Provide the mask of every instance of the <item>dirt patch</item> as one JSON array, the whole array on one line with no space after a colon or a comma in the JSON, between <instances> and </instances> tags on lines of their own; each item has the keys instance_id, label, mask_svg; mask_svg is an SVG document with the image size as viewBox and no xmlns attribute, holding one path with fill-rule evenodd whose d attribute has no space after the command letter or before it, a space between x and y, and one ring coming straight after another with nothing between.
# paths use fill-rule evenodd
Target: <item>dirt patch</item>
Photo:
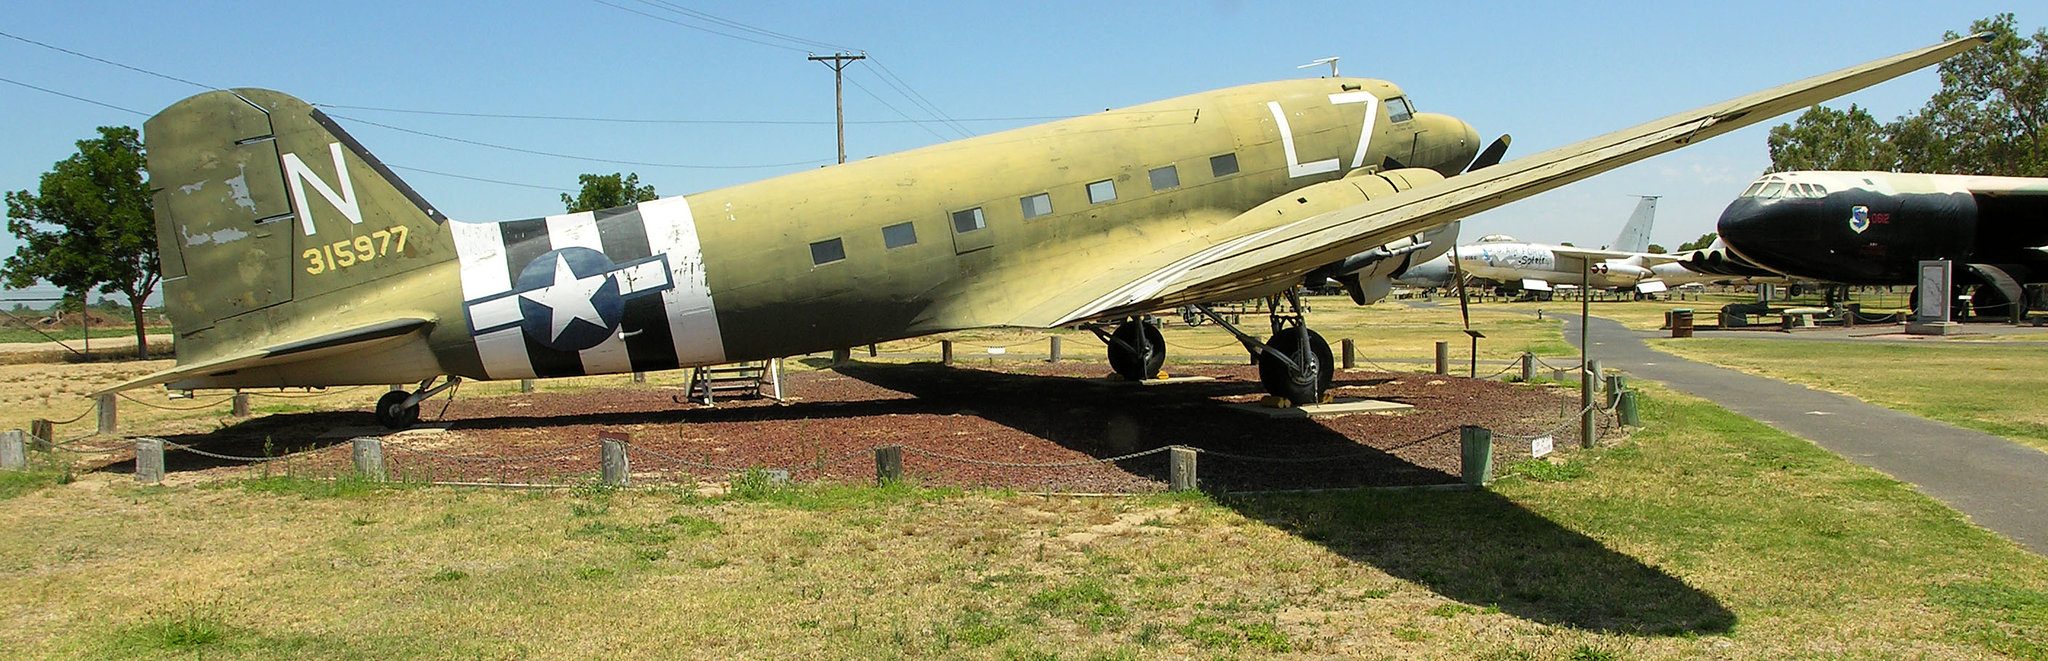
<instances>
[{"instance_id":1,"label":"dirt patch","mask_svg":"<svg viewBox=\"0 0 2048 661\"><path fill-rule=\"evenodd\" d=\"M875 476L872 447L903 445L905 472L922 484L1090 492L1162 490L1169 462L1164 452L1121 458L1174 445L1200 448L1199 473L1205 488L1230 491L1440 484L1458 480L1460 424L1496 429L1496 463L1528 456L1527 442L1505 437L1542 432L1568 420L1577 394L1565 389L1423 374L1352 371L1337 375L1334 395L1390 400L1415 406L1403 414L1360 414L1302 420L1274 420L1230 409L1222 404L1255 401L1264 395L1250 366L1176 366L1174 375L1209 375L1214 381L1143 387L1106 378L1102 364L965 366L867 363L787 375L784 386L792 401L744 400L709 407L679 402L684 393L674 387L644 386L431 401L423 405L423 426L445 427L445 432L395 435L385 441L389 470L403 477L467 481L554 481L595 473L600 457L594 443L601 432L626 433L636 482L722 481L741 468L786 469L796 481L866 482ZM315 450L291 461L291 470L348 470L350 436L379 434L366 411L273 414L208 433L170 437L172 441L231 456ZM237 474L247 466L174 451L169 470ZM1574 441L1573 428L1557 433L1560 447Z\"/></svg>"}]
</instances>

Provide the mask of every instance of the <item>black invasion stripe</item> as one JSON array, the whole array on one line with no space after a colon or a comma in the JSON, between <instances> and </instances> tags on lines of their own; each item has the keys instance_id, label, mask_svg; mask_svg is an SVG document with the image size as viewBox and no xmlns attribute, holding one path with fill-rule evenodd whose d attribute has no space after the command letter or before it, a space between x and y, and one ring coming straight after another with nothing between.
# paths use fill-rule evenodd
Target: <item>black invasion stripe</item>
<instances>
[{"instance_id":1,"label":"black invasion stripe","mask_svg":"<svg viewBox=\"0 0 2048 661\"><path fill-rule=\"evenodd\" d=\"M522 332L521 337L525 345L530 362L537 377L548 378L575 376L584 376L585 372L579 353L552 349L541 344L528 334Z\"/></svg>"},{"instance_id":2,"label":"black invasion stripe","mask_svg":"<svg viewBox=\"0 0 2048 661\"><path fill-rule=\"evenodd\" d=\"M540 256L552 250L545 219L512 220L498 223L505 249L510 280L516 289L520 274L528 265Z\"/></svg>"},{"instance_id":3,"label":"black invasion stripe","mask_svg":"<svg viewBox=\"0 0 2048 661\"><path fill-rule=\"evenodd\" d=\"M636 371L658 371L678 368L679 361L675 353L667 309L660 293L650 293L626 300L622 316L621 329L632 367ZM598 211L594 213L604 253L615 263L623 264L653 256L644 221L636 205Z\"/></svg>"}]
</instances>

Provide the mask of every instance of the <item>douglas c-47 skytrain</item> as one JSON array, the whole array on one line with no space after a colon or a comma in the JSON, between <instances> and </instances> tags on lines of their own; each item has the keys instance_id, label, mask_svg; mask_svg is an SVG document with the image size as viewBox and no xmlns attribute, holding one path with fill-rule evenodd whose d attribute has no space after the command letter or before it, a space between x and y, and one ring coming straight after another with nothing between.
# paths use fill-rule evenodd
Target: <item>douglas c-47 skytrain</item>
<instances>
[{"instance_id":1,"label":"douglas c-47 skytrain","mask_svg":"<svg viewBox=\"0 0 2048 661\"><path fill-rule=\"evenodd\" d=\"M420 383L378 402L378 420L396 427L416 421L419 403L461 378L501 379L644 371L778 357L963 329L1101 324L1113 367L1130 379L1151 376L1164 360L1164 342L1142 317L1152 310L1291 292L1312 271L1365 293L1386 292L1385 280L1450 243L1429 233L1463 217L1773 117L1927 66L1985 41L1975 35L1830 73L1500 164L1505 139L1481 153L1477 132L1454 117L1421 112L1394 83L1350 77L1284 81L1217 90L616 209L493 223L453 222L392 173L321 111L282 93L252 89L212 91L182 100L144 126L169 311L177 335L178 366L116 388L161 384L180 389ZM1329 349L1295 306L1270 339L1235 333L1260 362L1266 388L1297 403L1318 402L1332 375Z\"/></svg>"}]
</instances>

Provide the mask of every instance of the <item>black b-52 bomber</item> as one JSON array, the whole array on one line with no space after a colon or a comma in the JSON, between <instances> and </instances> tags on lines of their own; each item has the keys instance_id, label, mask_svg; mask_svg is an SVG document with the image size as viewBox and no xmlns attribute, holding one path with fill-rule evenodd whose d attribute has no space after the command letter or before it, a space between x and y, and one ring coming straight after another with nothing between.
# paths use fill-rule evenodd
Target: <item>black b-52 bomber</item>
<instances>
[{"instance_id":1,"label":"black b-52 bomber","mask_svg":"<svg viewBox=\"0 0 2048 661\"><path fill-rule=\"evenodd\" d=\"M1165 352L1158 330L1141 319L1151 311L1288 293L1307 276L1334 277L1367 298L1386 292L1388 278L1451 242L1437 232L1456 220L1917 70L1988 41L1988 34L1956 39L1710 105L1504 163L1505 138L1482 151L1474 128L1451 116L1419 112L1392 82L1352 78L1281 81L1212 91L621 208L492 223L454 222L403 182L321 111L283 93L252 89L210 91L178 102L144 126L168 309L176 334L178 365L115 389L161 384L180 389L419 383L417 391L388 393L377 405L378 420L395 428L416 420L419 404L462 378L507 379L649 371L764 359L965 329L1105 324L1110 363L1129 379L1155 375ZM1266 340L1230 329L1259 362L1267 390L1299 404L1318 401L1332 378L1329 344L1310 330L1297 302Z\"/></svg>"},{"instance_id":2,"label":"black b-52 bomber","mask_svg":"<svg viewBox=\"0 0 2048 661\"><path fill-rule=\"evenodd\" d=\"M1877 172L1799 171L1768 174L1755 182L1725 209L1718 222L1719 237L1736 259L1696 258L1690 268L1732 275L1760 275L1754 268L1799 279L1854 285L1915 285L1920 260L1949 260L1957 265L1957 284L1976 289L1971 303L1979 316L2007 316L2013 303L2024 304L2023 285L2048 282L2048 178L2030 178Z\"/></svg>"}]
</instances>

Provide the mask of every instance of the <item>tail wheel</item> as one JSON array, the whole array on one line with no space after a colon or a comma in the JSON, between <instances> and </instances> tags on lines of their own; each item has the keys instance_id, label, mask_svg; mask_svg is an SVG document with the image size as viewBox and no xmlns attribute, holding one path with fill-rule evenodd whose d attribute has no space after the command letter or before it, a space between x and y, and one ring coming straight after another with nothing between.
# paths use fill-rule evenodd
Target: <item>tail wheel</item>
<instances>
[{"instance_id":1,"label":"tail wheel","mask_svg":"<svg viewBox=\"0 0 2048 661\"><path fill-rule=\"evenodd\" d=\"M376 420L385 427L392 429L403 429L417 422L419 417L418 405L406 406L405 401L411 394L403 391L393 391L385 394L378 400L375 410Z\"/></svg>"},{"instance_id":2,"label":"tail wheel","mask_svg":"<svg viewBox=\"0 0 2048 661\"><path fill-rule=\"evenodd\" d=\"M1264 351L1258 355L1260 380L1269 393L1284 398L1297 405L1317 404L1333 382L1334 372L1332 352L1326 340L1314 331L1291 326L1281 330L1266 343L1267 347L1287 356L1293 366ZM1305 334L1309 344L1304 348L1301 340Z\"/></svg>"},{"instance_id":3,"label":"tail wheel","mask_svg":"<svg viewBox=\"0 0 2048 661\"><path fill-rule=\"evenodd\" d=\"M1112 335L1114 341L1108 343L1108 360L1117 374L1130 381L1140 381L1155 377L1163 366L1165 355L1165 345L1162 334L1157 327L1141 320L1132 320L1119 325Z\"/></svg>"}]
</instances>

